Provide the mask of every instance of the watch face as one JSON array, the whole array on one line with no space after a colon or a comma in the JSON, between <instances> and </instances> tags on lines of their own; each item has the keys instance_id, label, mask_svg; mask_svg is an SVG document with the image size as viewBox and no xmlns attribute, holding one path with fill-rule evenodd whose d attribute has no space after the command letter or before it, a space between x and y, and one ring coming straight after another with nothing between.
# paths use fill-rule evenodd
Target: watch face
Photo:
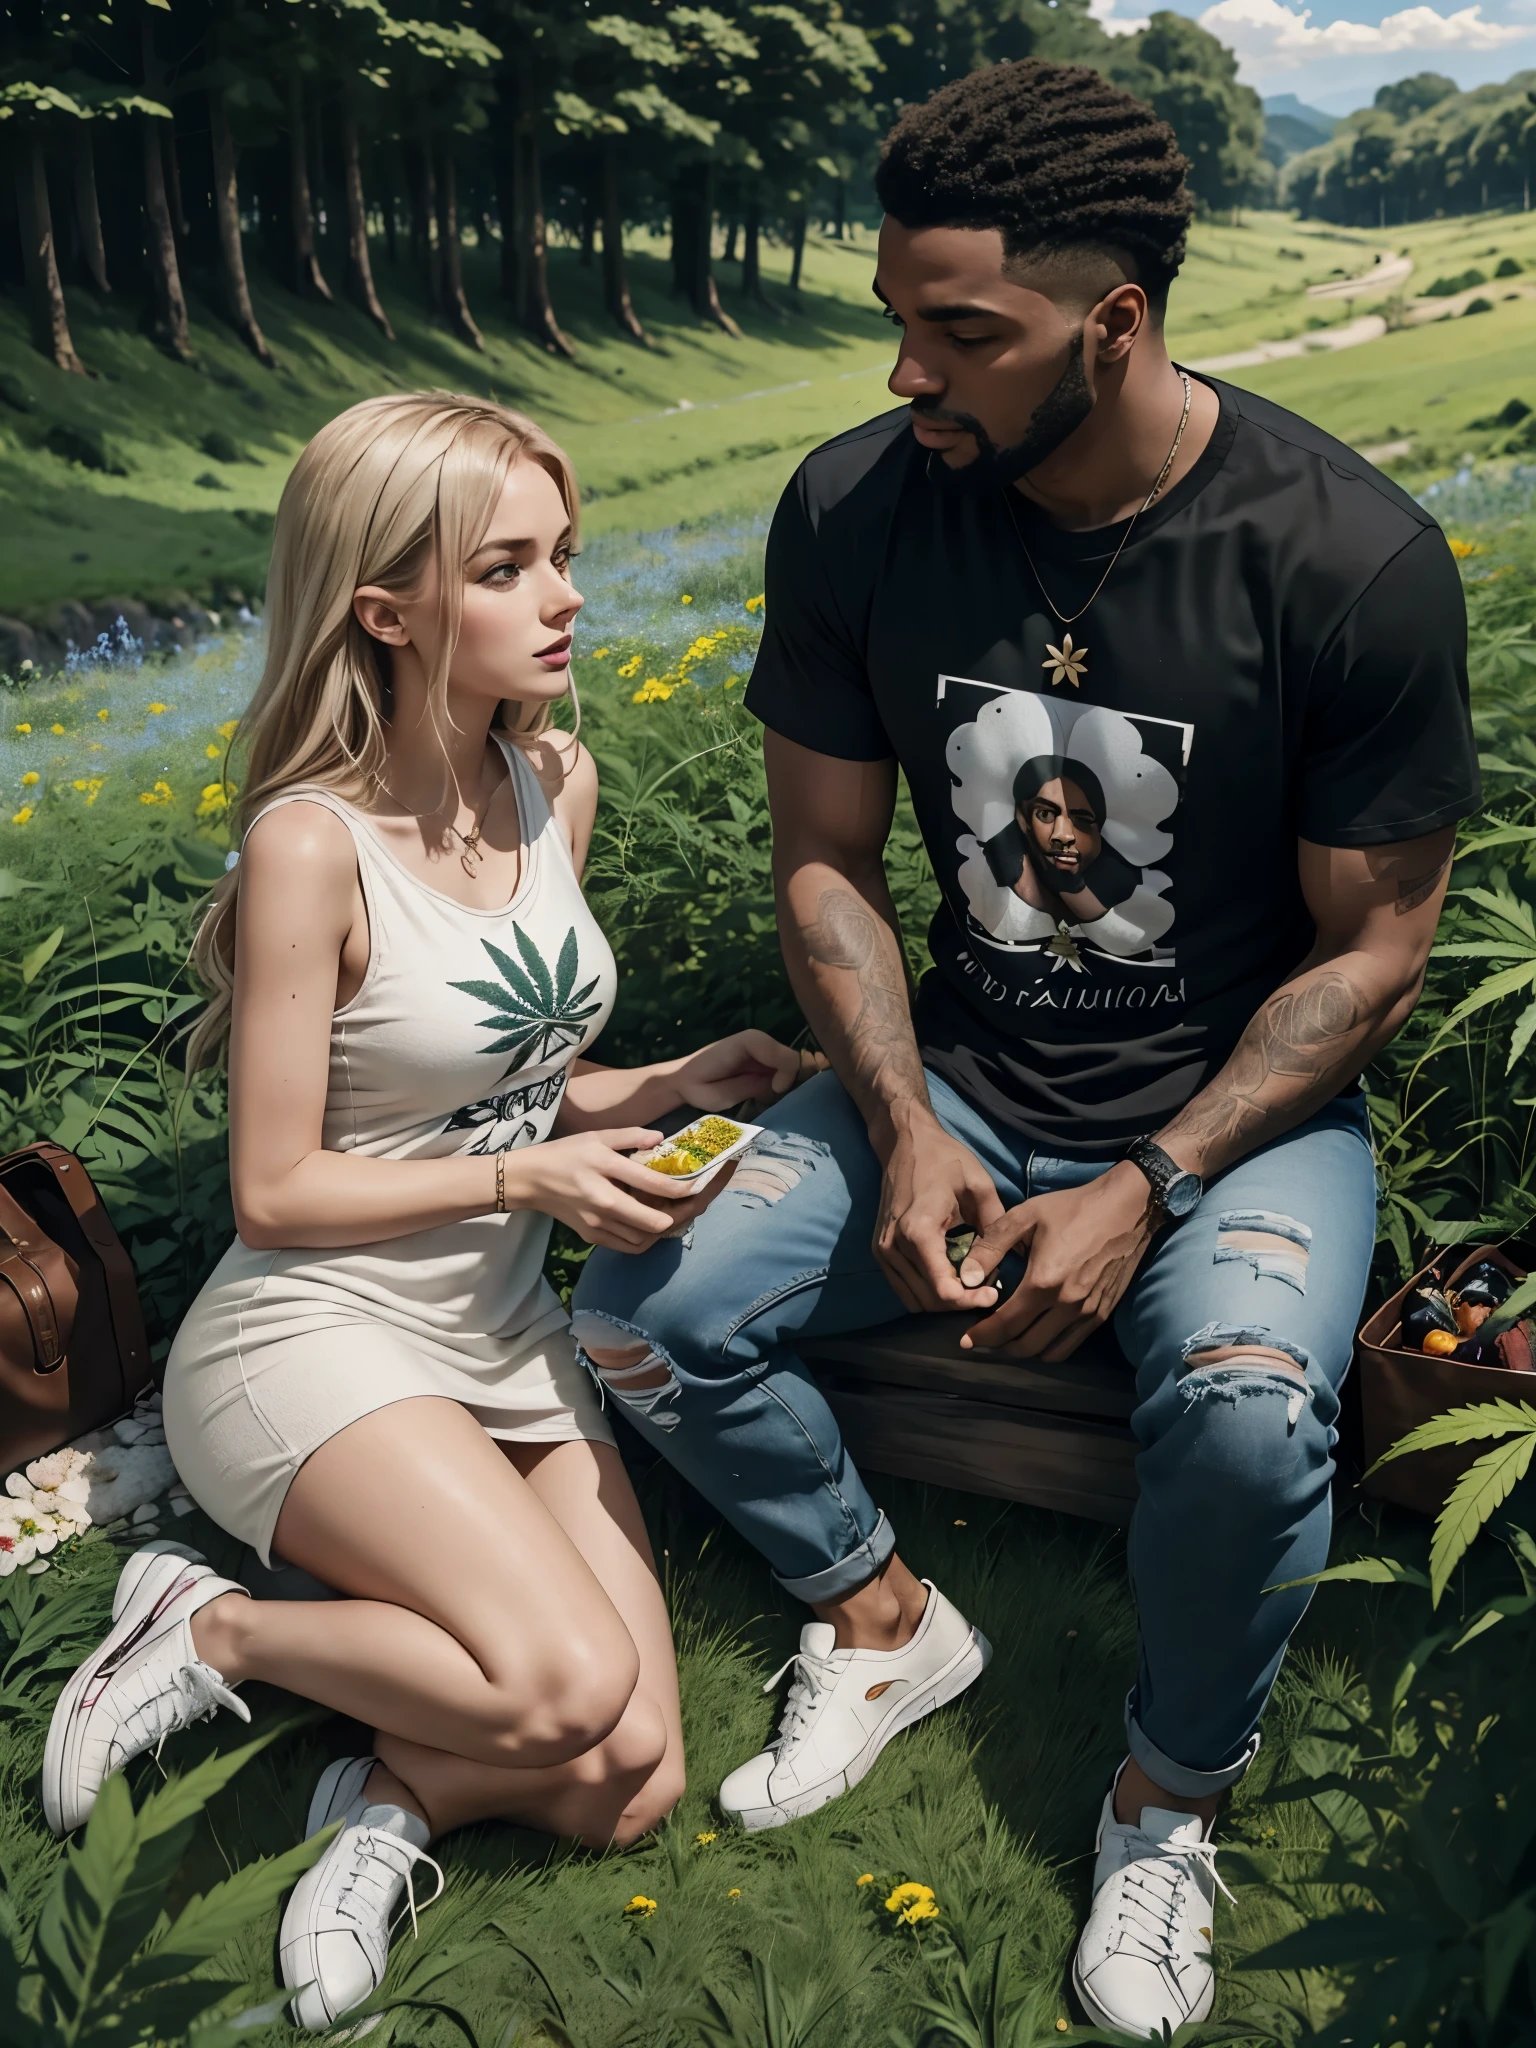
<instances>
[{"instance_id":1,"label":"watch face","mask_svg":"<svg viewBox=\"0 0 1536 2048\"><path fill-rule=\"evenodd\" d=\"M1168 1183L1162 1193L1163 1206L1172 1218L1184 1218L1198 1205L1203 1191L1202 1182L1198 1176L1189 1172L1181 1172L1174 1176Z\"/></svg>"}]
</instances>

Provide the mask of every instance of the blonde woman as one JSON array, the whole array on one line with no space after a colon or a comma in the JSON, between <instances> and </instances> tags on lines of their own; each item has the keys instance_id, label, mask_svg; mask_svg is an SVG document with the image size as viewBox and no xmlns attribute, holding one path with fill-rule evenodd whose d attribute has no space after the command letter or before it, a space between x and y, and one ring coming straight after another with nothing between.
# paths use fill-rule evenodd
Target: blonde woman
<instances>
[{"instance_id":1,"label":"blonde woman","mask_svg":"<svg viewBox=\"0 0 1536 2048\"><path fill-rule=\"evenodd\" d=\"M674 1807L685 1781L670 1630L634 1495L541 1266L553 1216L610 1249L644 1251L703 1207L626 1155L658 1138L655 1120L685 1105L710 1111L789 1084L797 1055L752 1030L650 1068L605 1070L584 1058L614 1001L614 960L578 886L598 794L591 756L548 718L570 686L577 489L567 459L534 424L494 404L430 393L368 401L323 428L298 460L279 509L269 584L267 669L244 724L250 762L239 864L214 896L196 951L213 998L191 1051L196 1061L228 1039L232 1191L239 1234L188 1313L168 1361L163 1410L176 1466L204 1510L269 1561L274 1551L348 1596L342 1603L263 1602L179 1555L142 1551L124 1566L111 1634L63 1690L46 1745L44 1803L60 1835L84 1822L105 1775L220 1706L250 1718L235 1688L246 1679L278 1684L377 1729L373 1755L331 1764L314 1792L307 1829L344 1825L289 1900L280 1955L298 2023L322 2028L376 1989L401 1900L437 1834L497 1815L597 1845L630 1843Z\"/></svg>"}]
</instances>

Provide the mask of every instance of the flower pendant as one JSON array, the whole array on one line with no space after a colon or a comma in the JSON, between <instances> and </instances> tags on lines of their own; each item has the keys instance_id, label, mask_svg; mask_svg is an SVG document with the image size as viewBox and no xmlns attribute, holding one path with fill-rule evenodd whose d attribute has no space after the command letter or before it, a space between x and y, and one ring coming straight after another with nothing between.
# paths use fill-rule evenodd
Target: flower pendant
<instances>
[{"instance_id":1,"label":"flower pendant","mask_svg":"<svg viewBox=\"0 0 1536 2048\"><path fill-rule=\"evenodd\" d=\"M1075 648L1070 631L1064 633L1060 647L1047 643L1046 658L1040 666L1050 672L1050 680L1053 686L1068 680L1077 688L1086 669L1088 650L1084 647Z\"/></svg>"}]
</instances>

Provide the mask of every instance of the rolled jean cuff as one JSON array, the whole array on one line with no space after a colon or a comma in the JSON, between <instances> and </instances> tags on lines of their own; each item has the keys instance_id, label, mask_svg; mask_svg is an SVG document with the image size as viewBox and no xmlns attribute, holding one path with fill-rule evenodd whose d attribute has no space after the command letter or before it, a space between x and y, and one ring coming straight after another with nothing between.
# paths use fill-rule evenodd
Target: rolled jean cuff
<instances>
[{"instance_id":1,"label":"rolled jean cuff","mask_svg":"<svg viewBox=\"0 0 1536 2048\"><path fill-rule=\"evenodd\" d=\"M1167 1792L1186 1798L1199 1798L1222 1792L1238 1782L1246 1773L1259 1750L1261 1737L1257 1730L1250 1736L1237 1760L1221 1769L1205 1771L1182 1765L1166 1755L1144 1733L1134 1715L1132 1696L1127 1696L1125 1724L1130 1755L1152 1781Z\"/></svg>"},{"instance_id":2,"label":"rolled jean cuff","mask_svg":"<svg viewBox=\"0 0 1536 2048\"><path fill-rule=\"evenodd\" d=\"M838 1598L855 1590L873 1578L895 1552L894 1530L881 1510L874 1530L858 1547L836 1563L808 1576L797 1578L774 1575L787 1593L808 1605Z\"/></svg>"}]
</instances>

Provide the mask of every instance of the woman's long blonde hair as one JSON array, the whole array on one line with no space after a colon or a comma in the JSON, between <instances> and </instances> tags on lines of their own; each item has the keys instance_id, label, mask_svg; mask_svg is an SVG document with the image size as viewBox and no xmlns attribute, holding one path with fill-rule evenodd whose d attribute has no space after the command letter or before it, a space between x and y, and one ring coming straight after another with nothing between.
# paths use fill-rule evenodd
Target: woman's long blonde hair
<instances>
[{"instance_id":1,"label":"woman's long blonde hair","mask_svg":"<svg viewBox=\"0 0 1536 2048\"><path fill-rule=\"evenodd\" d=\"M446 724L446 684L462 616L463 566L482 541L512 463L523 457L547 469L560 491L575 535L580 506L569 458L533 421L495 402L440 391L381 397L352 406L320 430L301 453L285 486L277 513L267 591L266 656L262 679L232 742L246 751L247 775L234 814L240 838L272 797L298 784L319 785L354 803L370 795L385 761L389 690L388 652L356 619L351 602L358 587L371 584L404 596L418 592L434 561L441 564L438 647L427 685L433 724ZM216 885L199 927L191 958L211 997L188 1041L188 1071L220 1056L227 1039L233 998L237 867ZM551 706L543 702L500 721L510 737L526 742L548 726Z\"/></svg>"}]
</instances>

